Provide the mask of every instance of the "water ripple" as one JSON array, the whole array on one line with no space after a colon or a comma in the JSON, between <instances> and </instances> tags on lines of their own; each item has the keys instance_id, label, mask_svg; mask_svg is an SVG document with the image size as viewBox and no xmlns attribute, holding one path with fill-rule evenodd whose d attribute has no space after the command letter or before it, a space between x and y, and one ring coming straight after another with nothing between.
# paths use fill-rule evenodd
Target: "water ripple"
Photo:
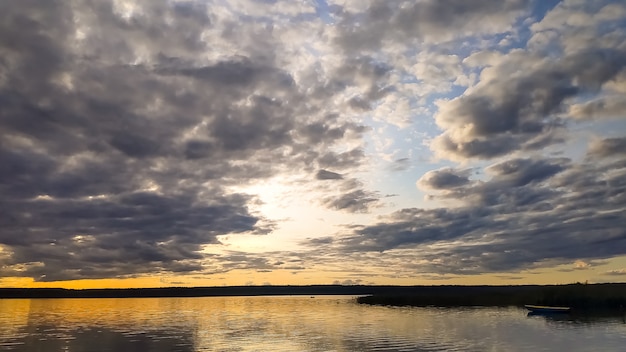
<instances>
[{"instance_id":1,"label":"water ripple","mask_svg":"<svg viewBox=\"0 0 626 352\"><path fill-rule=\"evenodd\" d=\"M346 352L351 351L427 352L442 351L521 351L554 350L582 351L595 350L619 350L626 336L625 326L620 319L611 319L578 321L574 319L552 320L541 317L527 317L525 311L514 308L503 309L493 308L447 309L437 308L399 308L358 305L348 297L224 297L216 298L100 299L20 300L0 300L0 350L32 352L37 351L178 351L182 352L213 351L233 352L270 351Z\"/></svg>"}]
</instances>

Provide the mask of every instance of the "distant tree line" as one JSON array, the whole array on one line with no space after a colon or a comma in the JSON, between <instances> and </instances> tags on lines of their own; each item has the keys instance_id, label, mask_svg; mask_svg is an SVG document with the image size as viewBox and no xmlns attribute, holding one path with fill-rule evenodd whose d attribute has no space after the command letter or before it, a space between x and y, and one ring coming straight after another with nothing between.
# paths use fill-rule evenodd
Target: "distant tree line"
<instances>
[{"instance_id":1,"label":"distant tree line","mask_svg":"<svg viewBox=\"0 0 626 352\"><path fill-rule=\"evenodd\" d=\"M345 286L341 285L273 286L177 287L125 289L87 289L79 290L55 288L0 288L0 298L86 298L183 297L239 296L304 295L347 295L362 296L357 298L357 303L402 306L521 306L528 304L559 306L566 306L579 309L624 309L626 305L626 283L588 284L577 283L565 285L470 286L451 285L431 286L397 286L381 285L377 286L355 285Z\"/></svg>"},{"instance_id":2,"label":"distant tree line","mask_svg":"<svg viewBox=\"0 0 626 352\"><path fill-rule=\"evenodd\" d=\"M624 312L626 305L626 283L588 284L575 283L577 284L538 286L435 286L407 294L377 294L357 298L358 303L383 305L404 306L522 306L527 304L570 307L577 310L612 310Z\"/></svg>"}]
</instances>

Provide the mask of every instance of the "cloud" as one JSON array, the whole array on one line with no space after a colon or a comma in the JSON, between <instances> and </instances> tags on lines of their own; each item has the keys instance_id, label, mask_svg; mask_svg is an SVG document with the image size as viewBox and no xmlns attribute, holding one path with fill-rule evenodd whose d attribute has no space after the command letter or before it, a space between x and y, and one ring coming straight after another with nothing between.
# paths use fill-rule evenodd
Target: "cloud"
<instances>
[{"instance_id":1,"label":"cloud","mask_svg":"<svg viewBox=\"0 0 626 352\"><path fill-rule=\"evenodd\" d=\"M551 10L543 3L521 0L492 1L428 0L415 2L335 0L318 7L312 2L264 2L243 0L215 3L158 1L133 2L77 0L70 1L0 3L0 225L0 275L31 277L41 281L87 278L133 277L153 273L168 275L224 273L233 270L302 270L314 263L337 270L355 272L354 263L368 263L372 268L355 270L362 276L375 276L393 266L395 278L424 277L518 270L547 264L585 262L626 254L624 227L619 212L625 207L625 143L617 128L623 118L626 75L626 40L623 24L626 7L613 1L561 1ZM315 206L341 212L326 224L351 223L338 233L307 234L301 251L288 252L207 254L206 246L221 246L219 239L241 235L265 235L281 227L268 213L269 181L273 179ZM383 191L369 188L398 170L393 180L417 179L418 188L457 207L396 209L386 216L377 212L394 206L381 202ZM429 160L433 157L461 162L444 168L409 162ZM406 193L393 186L403 205L412 200L413 180ZM355 226L354 217L367 220ZM585 156L584 140L590 140ZM362 216L376 211L378 217Z\"/></svg>"},{"instance_id":2,"label":"cloud","mask_svg":"<svg viewBox=\"0 0 626 352\"><path fill-rule=\"evenodd\" d=\"M334 239L332 236L323 236L325 237L320 237L307 239L304 243L306 245L317 246L321 246L331 244L333 243Z\"/></svg>"},{"instance_id":3,"label":"cloud","mask_svg":"<svg viewBox=\"0 0 626 352\"><path fill-rule=\"evenodd\" d=\"M431 171L424 174L417 183L419 187L427 190L431 189L434 190L438 190L454 188L466 185L470 183L469 176L469 172L472 170L456 170L448 168Z\"/></svg>"},{"instance_id":4,"label":"cloud","mask_svg":"<svg viewBox=\"0 0 626 352\"><path fill-rule=\"evenodd\" d=\"M626 137L621 137L619 138L612 138L600 139L593 141L589 147L588 154L591 156L605 157L614 156L612 155L618 156L626 153Z\"/></svg>"},{"instance_id":5,"label":"cloud","mask_svg":"<svg viewBox=\"0 0 626 352\"><path fill-rule=\"evenodd\" d=\"M337 280L333 281L333 285L340 285L347 286L356 285L360 285L364 282L363 281L362 279L351 280L353 279L346 279L344 280Z\"/></svg>"},{"instance_id":6,"label":"cloud","mask_svg":"<svg viewBox=\"0 0 626 352\"><path fill-rule=\"evenodd\" d=\"M454 159L489 159L520 150L534 150L561 141L556 134L565 127L559 115L563 110L566 101L586 92L595 92L605 83L614 78L624 67L626 60L626 51L615 49L588 48L557 61L543 60L524 54L514 53L502 58L499 65L483 71L481 81L471 90L464 95L441 103L436 118L437 124L446 131L433 141L432 149L442 157ZM535 66L526 70L514 69L513 63L517 63L522 67ZM547 139L547 142L537 143L538 139Z\"/></svg>"},{"instance_id":7,"label":"cloud","mask_svg":"<svg viewBox=\"0 0 626 352\"><path fill-rule=\"evenodd\" d=\"M526 185L532 182L540 182L551 177L567 168L570 160L563 158L553 158L551 159L542 159L538 160L528 159L512 159L487 167L486 171L494 175L494 180L505 182L511 186L517 187Z\"/></svg>"},{"instance_id":8,"label":"cloud","mask_svg":"<svg viewBox=\"0 0 626 352\"><path fill-rule=\"evenodd\" d=\"M1 276L27 276L44 281L143 275L147 273L193 273L238 267L226 264L206 268L208 257L202 250L207 244L220 244L216 236L232 234L267 234L275 228L275 222L256 211L259 198L232 190L231 185L246 185L284 173L306 172L312 177L341 179L341 174L325 170L352 171L366 160L360 140L367 127L338 114L345 101L343 91L363 82L365 97L373 102L382 93L376 83L388 70L368 60L336 79L345 83L323 100L308 99L310 91L323 91L328 77L301 74L312 69L299 59L300 71L294 72L284 60L292 45L278 39L281 35L293 35L292 28L273 32L258 18L240 22L227 8L202 4L160 1L138 2L125 7L117 2L69 1L49 1L44 4L28 1L0 6L0 57L0 115L0 193L0 245L3 249ZM376 200L363 188L339 196L332 204L335 209L363 211ZM300 18L302 27L319 20Z\"/></svg>"},{"instance_id":9,"label":"cloud","mask_svg":"<svg viewBox=\"0 0 626 352\"><path fill-rule=\"evenodd\" d=\"M611 95L581 104L577 104L570 106L568 114L573 117L579 119L589 119L589 120L605 118L611 118L626 119L626 99L620 95Z\"/></svg>"},{"instance_id":10,"label":"cloud","mask_svg":"<svg viewBox=\"0 0 626 352\"><path fill-rule=\"evenodd\" d=\"M316 179L321 180L340 180L344 177L340 174L322 169L321 171L320 169L316 175Z\"/></svg>"},{"instance_id":11,"label":"cloud","mask_svg":"<svg viewBox=\"0 0 626 352\"><path fill-rule=\"evenodd\" d=\"M606 264L606 262L604 261L589 261L577 260L572 263L573 266L570 268L559 269L560 272L571 272L576 271L587 270L591 269L591 268L602 264Z\"/></svg>"},{"instance_id":12,"label":"cloud","mask_svg":"<svg viewBox=\"0 0 626 352\"><path fill-rule=\"evenodd\" d=\"M624 17L624 7L609 1L588 2L572 1L561 1L539 21L530 26L531 36L525 46L507 51L496 46L474 52L462 61L465 65L479 73L479 81L460 96L439 101L436 117L437 125L443 129L443 133L432 141L431 148L439 157L461 161L472 159L491 159L520 152L534 151L565 142L570 120L621 119L624 111L622 99L619 93L626 60L625 37L620 22ZM601 37L607 40L593 40Z\"/></svg>"},{"instance_id":13,"label":"cloud","mask_svg":"<svg viewBox=\"0 0 626 352\"><path fill-rule=\"evenodd\" d=\"M401 158L393 161L390 167L391 170L396 172L403 171L407 170L410 166L410 159L408 158Z\"/></svg>"},{"instance_id":14,"label":"cloud","mask_svg":"<svg viewBox=\"0 0 626 352\"><path fill-rule=\"evenodd\" d=\"M615 270L611 270L607 271L604 273L605 275L616 276L625 276L626 274L626 269L617 269Z\"/></svg>"},{"instance_id":15,"label":"cloud","mask_svg":"<svg viewBox=\"0 0 626 352\"><path fill-rule=\"evenodd\" d=\"M450 189L462 188L446 196L462 201L463 206L447 209L403 209L381 219L377 224L354 227L354 233L334 242L335 248L349 256L361 252L382 252L419 263L413 270L423 273L477 274L487 272L502 272L527 269L548 261L567 263L576 260L584 262L625 254L626 235L618 209L626 206L626 186L617 180L623 176L624 166L619 164L588 164L573 166L566 160L532 160L522 159L496 164L490 168L493 176L490 180L476 183L459 182L454 176L452 184L442 183ZM442 175L458 176L458 172L444 168ZM605 179L596 179L598 172L606 173Z\"/></svg>"},{"instance_id":16,"label":"cloud","mask_svg":"<svg viewBox=\"0 0 626 352\"><path fill-rule=\"evenodd\" d=\"M200 271L202 256L199 252L204 244L219 243L215 236L226 233L268 233L270 229L261 230L260 223L263 219L250 214L246 207L247 198L238 194L212 198L211 203L204 203L190 193L177 196L158 195L151 192L138 192L129 194L93 199L51 199L41 198L32 200L1 202L2 208L8 210L10 203L13 210L6 212L2 222L3 230L0 235L3 244L8 247L11 254L9 265L5 267L4 274L9 276L13 263L43 263L19 274L34 277L44 277L46 281L98 277L108 277L167 271L177 272ZM45 234L40 234L41 229L46 229Z\"/></svg>"},{"instance_id":17,"label":"cloud","mask_svg":"<svg viewBox=\"0 0 626 352\"><path fill-rule=\"evenodd\" d=\"M444 41L460 37L465 37L480 34L507 32L511 28L514 21L519 16L528 8L529 2L524 0L509 0L496 3L489 1L474 1L470 7L466 2L455 0L447 0L441 1L429 0L408 4L400 1L368 2L357 7L345 6L341 7L341 20L338 24L337 44L345 50L354 51L378 49L387 42L400 43L410 43L415 40L422 41Z\"/></svg>"},{"instance_id":18,"label":"cloud","mask_svg":"<svg viewBox=\"0 0 626 352\"><path fill-rule=\"evenodd\" d=\"M492 177L487 181L475 181L469 180L470 169L459 170L448 168L427 172L418 182L418 186L425 190L442 191L434 195L434 198L452 199L466 205L490 207L507 207L511 209L522 206L529 206L532 211L546 206L545 201L554 195L554 191L548 181L556 175L571 167L571 162L568 158L529 159L515 158L484 167L486 174ZM500 211L509 211L504 208Z\"/></svg>"},{"instance_id":19,"label":"cloud","mask_svg":"<svg viewBox=\"0 0 626 352\"><path fill-rule=\"evenodd\" d=\"M334 196L328 197L322 202L325 206L331 209L342 210L352 213L363 212L368 212L379 200L375 193L369 192L362 189L357 189Z\"/></svg>"}]
</instances>

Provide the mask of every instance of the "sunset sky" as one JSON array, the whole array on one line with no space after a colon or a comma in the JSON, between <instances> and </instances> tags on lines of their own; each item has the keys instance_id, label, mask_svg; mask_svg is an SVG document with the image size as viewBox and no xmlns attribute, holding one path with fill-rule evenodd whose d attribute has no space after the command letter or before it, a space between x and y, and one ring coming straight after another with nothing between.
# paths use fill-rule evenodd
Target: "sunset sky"
<instances>
[{"instance_id":1,"label":"sunset sky","mask_svg":"<svg viewBox=\"0 0 626 352\"><path fill-rule=\"evenodd\" d=\"M0 2L0 287L119 287L290 284L510 284L626 281L626 2L595 0L299 0L144 0L24 0Z\"/></svg>"}]
</instances>

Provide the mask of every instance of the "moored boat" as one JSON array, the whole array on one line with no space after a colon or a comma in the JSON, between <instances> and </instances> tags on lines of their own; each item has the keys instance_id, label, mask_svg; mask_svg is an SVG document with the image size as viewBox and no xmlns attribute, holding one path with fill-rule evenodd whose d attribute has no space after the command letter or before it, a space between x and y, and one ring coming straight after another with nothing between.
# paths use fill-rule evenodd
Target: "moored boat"
<instances>
[{"instance_id":1,"label":"moored boat","mask_svg":"<svg viewBox=\"0 0 626 352\"><path fill-rule=\"evenodd\" d=\"M570 307L559 307L551 306L531 305L525 305L524 307L533 313L569 313L571 309Z\"/></svg>"}]
</instances>

